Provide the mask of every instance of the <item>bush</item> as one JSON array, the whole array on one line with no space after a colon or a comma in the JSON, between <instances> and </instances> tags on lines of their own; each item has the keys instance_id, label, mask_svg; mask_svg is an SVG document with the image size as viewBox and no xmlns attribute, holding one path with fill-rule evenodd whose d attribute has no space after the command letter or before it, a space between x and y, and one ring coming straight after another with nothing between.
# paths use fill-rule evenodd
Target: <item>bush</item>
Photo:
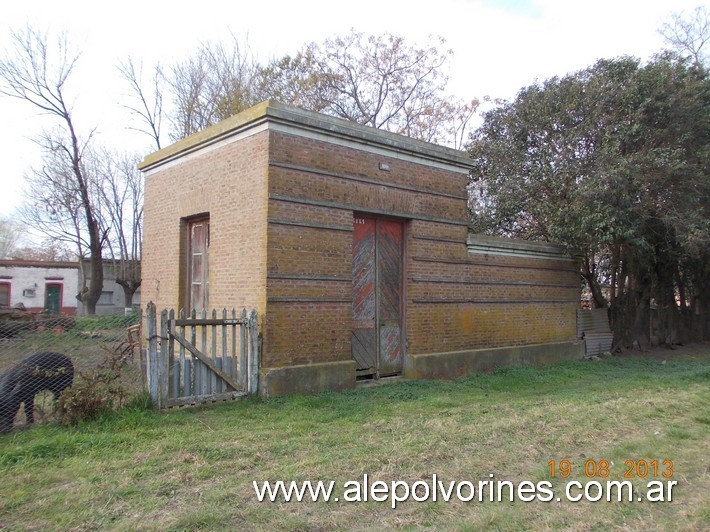
<instances>
[{"instance_id":1,"label":"bush","mask_svg":"<svg viewBox=\"0 0 710 532\"><path fill-rule=\"evenodd\" d=\"M75 425L82 421L92 420L123 406L126 400L126 391L121 383L121 371L125 363L124 353L119 350L112 350L106 349L106 355L104 360L98 367L91 371L78 371L73 385L65 390L58 399L57 410L60 422L69 425Z\"/></svg>"},{"instance_id":2,"label":"bush","mask_svg":"<svg viewBox=\"0 0 710 532\"><path fill-rule=\"evenodd\" d=\"M62 393L57 404L57 411L60 422L69 425L75 425L82 421L92 420L113 410L114 406L113 390L101 375L79 372L78 377L73 385Z\"/></svg>"}]
</instances>

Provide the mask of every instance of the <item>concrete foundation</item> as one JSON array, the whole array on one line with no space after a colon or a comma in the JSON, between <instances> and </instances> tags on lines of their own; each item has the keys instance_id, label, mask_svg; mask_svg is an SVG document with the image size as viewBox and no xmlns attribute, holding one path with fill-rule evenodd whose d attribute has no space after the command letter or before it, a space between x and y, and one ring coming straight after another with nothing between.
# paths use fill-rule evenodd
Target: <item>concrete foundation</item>
<instances>
[{"instance_id":1,"label":"concrete foundation","mask_svg":"<svg viewBox=\"0 0 710 532\"><path fill-rule=\"evenodd\" d=\"M260 372L260 392L263 398L301 393L305 394L321 392L327 390L341 390L354 387L356 382L355 361L333 362L291 366L276 368L262 368Z\"/></svg>"},{"instance_id":2,"label":"concrete foundation","mask_svg":"<svg viewBox=\"0 0 710 532\"><path fill-rule=\"evenodd\" d=\"M584 355L584 342L559 342L553 343L448 352L408 355L404 373L405 378L420 379L451 379L489 372L499 368L532 364L547 364L567 360L582 359Z\"/></svg>"}]
</instances>

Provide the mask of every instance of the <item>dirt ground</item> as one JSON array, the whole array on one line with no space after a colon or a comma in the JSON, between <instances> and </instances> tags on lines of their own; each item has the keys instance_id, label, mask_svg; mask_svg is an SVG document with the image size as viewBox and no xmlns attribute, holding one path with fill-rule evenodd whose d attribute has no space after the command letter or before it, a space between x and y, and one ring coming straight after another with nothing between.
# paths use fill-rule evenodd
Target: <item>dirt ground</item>
<instances>
[{"instance_id":1,"label":"dirt ground","mask_svg":"<svg viewBox=\"0 0 710 532\"><path fill-rule=\"evenodd\" d=\"M647 351L641 351L638 349L629 349L613 355L618 356L627 357L632 356L648 358L650 357L660 361L673 359L684 360L701 360L703 359L710 360L710 342L701 342L684 345L674 345L673 347L663 346L656 346Z\"/></svg>"}]
</instances>

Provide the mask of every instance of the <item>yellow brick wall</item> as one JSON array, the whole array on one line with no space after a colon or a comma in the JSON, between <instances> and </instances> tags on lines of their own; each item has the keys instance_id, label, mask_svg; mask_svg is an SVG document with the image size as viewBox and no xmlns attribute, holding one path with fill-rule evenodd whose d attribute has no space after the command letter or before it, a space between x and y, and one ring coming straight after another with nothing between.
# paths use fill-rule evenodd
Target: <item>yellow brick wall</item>
<instances>
[{"instance_id":1,"label":"yellow brick wall","mask_svg":"<svg viewBox=\"0 0 710 532\"><path fill-rule=\"evenodd\" d=\"M408 353L414 354L574 340L574 322L579 290L579 275L572 261L469 254L467 247L466 175L462 173L340 145L276 132L272 137L270 154L267 307L265 320L264 365L274 367L351 359L352 221L356 212L398 215L405 221L406 237L405 324ZM390 171L380 171L380 162L389 165Z\"/></svg>"},{"instance_id":2,"label":"yellow brick wall","mask_svg":"<svg viewBox=\"0 0 710 532\"><path fill-rule=\"evenodd\" d=\"M262 132L238 141L192 154L147 175L145 189L142 305L153 300L159 308L178 308L184 301L180 280L180 266L187 260L181 255L180 236L180 219L209 212L211 226L209 307L214 308L255 308L262 313L265 309L266 244L268 133Z\"/></svg>"}]
</instances>

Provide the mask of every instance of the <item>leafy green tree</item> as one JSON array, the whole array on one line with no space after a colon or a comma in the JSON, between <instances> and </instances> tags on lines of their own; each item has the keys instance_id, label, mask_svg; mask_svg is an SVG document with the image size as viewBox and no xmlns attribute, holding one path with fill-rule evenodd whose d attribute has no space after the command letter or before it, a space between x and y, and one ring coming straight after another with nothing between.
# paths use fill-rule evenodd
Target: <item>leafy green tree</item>
<instances>
[{"instance_id":1,"label":"leafy green tree","mask_svg":"<svg viewBox=\"0 0 710 532\"><path fill-rule=\"evenodd\" d=\"M710 184L708 176L708 135L710 131L710 87L705 70L666 53L644 66L631 57L600 61L586 70L522 89L514 101L488 113L469 147L477 168L472 181L472 222L475 230L527 238L560 241L581 258L581 272L598 307L611 305L616 337L627 345L650 342L651 310L658 313L660 340L671 343L689 335L707 337L708 304L707 267L710 244Z\"/></svg>"}]
</instances>

